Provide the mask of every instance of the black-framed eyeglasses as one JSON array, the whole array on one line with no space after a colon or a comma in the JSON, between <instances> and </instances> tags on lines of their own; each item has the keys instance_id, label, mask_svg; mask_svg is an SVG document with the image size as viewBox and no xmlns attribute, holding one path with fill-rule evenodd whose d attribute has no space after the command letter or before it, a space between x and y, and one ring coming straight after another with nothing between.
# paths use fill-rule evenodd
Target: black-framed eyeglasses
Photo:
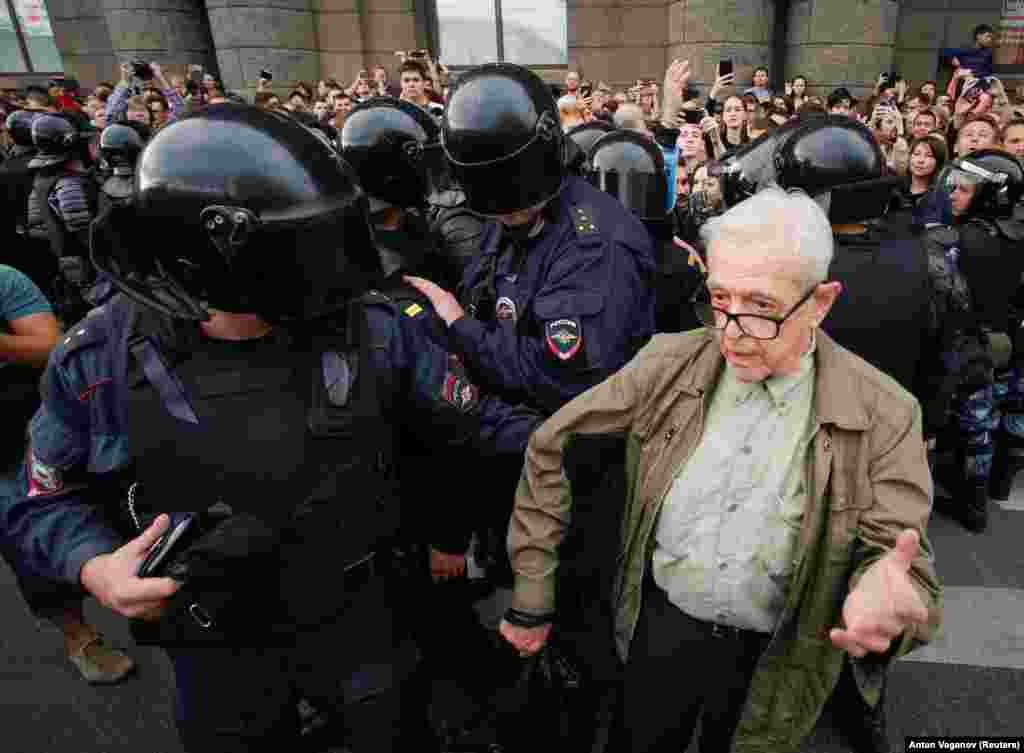
<instances>
[{"instance_id":1,"label":"black-framed eyeglasses","mask_svg":"<svg viewBox=\"0 0 1024 753\"><path fill-rule=\"evenodd\" d=\"M725 330L730 321L735 321L738 327L743 334L757 340L772 340L779 336L782 324L786 321L805 303L810 299L818 288L816 283L780 318L748 313L734 314L714 306L709 301L697 300L702 292L709 296L709 291L705 288L694 296L693 305L698 320L706 326L718 330Z\"/></svg>"}]
</instances>

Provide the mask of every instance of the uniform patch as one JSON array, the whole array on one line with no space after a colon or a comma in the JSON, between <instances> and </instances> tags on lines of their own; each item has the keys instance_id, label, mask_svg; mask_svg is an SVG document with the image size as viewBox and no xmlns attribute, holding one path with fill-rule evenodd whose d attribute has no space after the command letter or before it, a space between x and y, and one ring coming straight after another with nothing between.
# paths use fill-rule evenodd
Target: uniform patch
<instances>
[{"instance_id":1,"label":"uniform patch","mask_svg":"<svg viewBox=\"0 0 1024 753\"><path fill-rule=\"evenodd\" d=\"M441 395L442 399L463 413L470 411L476 404L479 396L477 387L462 375L448 371L443 381Z\"/></svg>"},{"instance_id":2,"label":"uniform patch","mask_svg":"<svg viewBox=\"0 0 1024 753\"><path fill-rule=\"evenodd\" d=\"M64 487L63 475L59 468L45 464L32 453L30 462L29 485L28 496L32 497L59 493Z\"/></svg>"},{"instance_id":3,"label":"uniform patch","mask_svg":"<svg viewBox=\"0 0 1024 753\"><path fill-rule=\"evenodd\" d=\"M423 309L418 303L413 303L403 310L405 314L410 317L414 317L423 311Z\"/></svg>"},{"instance_id":4,"label":"uniform patch","mask_svg":"<svg viewBox=\"0 0 1024 753\"><path fill-rule=\"evenodd\" d=\"M547 322L545 330L547 343L550 351L561 361L569 361L581 348L583 343L580 323L574 319L560 319Z\"/></svg>"},{"instance_id":5,"label":"uniform patch","mask_svg":"<svg viewBox=\"0 0 1024 753\"><path fill-rule=\"evenodd\" d=\"M495 307L495 318L498 320L510 320L514 322L517 320L517 308L515 302L509 297L502 296L497 301Z\"/></svg>"}]
</instances>

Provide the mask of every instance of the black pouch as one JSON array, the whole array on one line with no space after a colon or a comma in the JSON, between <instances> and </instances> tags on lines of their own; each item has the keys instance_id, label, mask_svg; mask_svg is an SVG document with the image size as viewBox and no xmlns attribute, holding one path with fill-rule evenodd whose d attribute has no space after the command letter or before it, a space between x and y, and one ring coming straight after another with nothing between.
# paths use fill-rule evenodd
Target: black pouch
<instances>
[{"instance_id":1,"label":"black pouch","mask_svg":"<svg viewBox=\"0 0 1024 753\"><path fill-rule=\"evenodd\" d=\"M169 577L184 584L169 600L164 616L155 621L133 620L131 626L134 639L138 644L171 647L222 645L266 645L281 613L278 585L279 553L279 533L265 522L252 516L231 514L226 506L218 505L196 515L189 531L152 573L152 577Z\"/></svg>"}]
</instances>

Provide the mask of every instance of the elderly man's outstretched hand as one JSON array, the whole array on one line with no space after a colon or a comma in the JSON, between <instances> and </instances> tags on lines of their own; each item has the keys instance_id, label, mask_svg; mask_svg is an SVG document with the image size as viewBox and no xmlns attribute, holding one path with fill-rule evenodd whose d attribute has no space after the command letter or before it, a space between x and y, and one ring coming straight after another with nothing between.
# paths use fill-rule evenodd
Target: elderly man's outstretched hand
<instances>
[{"instance_id":1,"label":"elderly man's outstretched hand","mask_svg":"<svg viewBox=\"0 0 1024 753\"><path fill-rule=\"evenodd\" d=\"M888 651L892 640L898 637L910 626L927 623L928 611L909 574L911 564L919 552L920 542L918 532L908 529L900 534L893 549L869 568L844 603L843 614L846 629L836 628L829 633L833 644L856 657L862 657L870 652L883 653Z\"/></svg>"}]
</instances>

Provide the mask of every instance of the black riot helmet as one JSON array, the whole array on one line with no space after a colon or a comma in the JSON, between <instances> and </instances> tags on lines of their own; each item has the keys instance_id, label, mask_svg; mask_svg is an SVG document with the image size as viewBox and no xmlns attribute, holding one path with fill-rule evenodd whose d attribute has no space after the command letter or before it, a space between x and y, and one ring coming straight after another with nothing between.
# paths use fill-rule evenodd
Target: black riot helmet
<instances>
[{"instance_id":1,"label":"black riot helmet","mask_svg":"<svg viewBox=\"0 0 1024 753\"><path fill-rule=\"evenodd\" d=\"M256 313L274 322L308 321L338 310L379 274L379 261L372 243L365 197L350 166L310 131L287 116L244 105L219 104L165 126L145 147L135 167L134 220L160 241L143 250L135 245L134 258L120 258L108 248L93 246L93 262L129 296L168 315L193 320L208 318L208 309Z\"/></svg>"},{"instance_id":2,"label":"black riot helmet","mask_svg":"<svg viewBox=\"0 0 1024 753\"><path fill-rule=\"evenodd\" d=\"M743 146L719 162L717 170L719 174L723 201L727 207L731 207L752 196L761 188L775 182L776 178L775 154L781 145L785 143L807 120L795 119L767 132L754 141Z\"/></svg>"},{"instance_id":3,"label":"black riot helmet","mask_svg":"<svg viewBox=\"0 0 1024 753\"><path fill-rule=\"evenodd\" d=\"M463 74L449 96L442 128L442 144L456 180L465 193L468 208L483 215L509 214L543 204L558 193L568 170L565 160L565 142L555 101L548 86L528 69L509 63L482 65Z\"/></svg>"},{"instance_id":4,"label":"black riot helmet","mask_svg":"<svg viewBox=\"0 0 1024 753\"><path fill-rule=\"evenodd\" d=\"M799 188L826 205L830 222L834 224L856 223L883 216L887 210L893 190L902 181L897 177L884 177L885 161L878 143L866 126L846 116L834 115L814 119L804 124L777 151L775 157L777 181L784 189Z\"/></svg>"},{"instance_id":5,"label":"black riot helmet","mask_svg":"<svg viewBox=\"0 0 1024 753\"><path fill-rule=\"evenodd\" d=\"M347 115L340 137L342 157L355 169L362 187L369 197L371 212L391 206L404 208L417 207L427 202L438 203L442 192L452 189L447 162L440 144L440 130L434 119L424 110L411 102L388 97L376 97L359 104Z\"/></svg>"},{"instance_id":6,"label":"black riot helmet","mask_svg":"<svg viewBox=\"0 0 1024 753\"><path fill-rule=\"evenodd\" d=\"M595 143L605 135L615 130L611 124L601 120L593 120L572 127L566 134L568 138L578 149L572 154L578 154L581 158L568 160L571 168L585 174L591 168L588 156Z\"/></svg>"},{"instance_id":7,"label":"black riot helmet","mask_svg":"<svg viewBox=\"0 0 1024 753\"><path fill-rule=\"evenodd\" d=\"M123 124L112 124L105 128L100 137L99 150L104 160L115 174L131 174L144 145L143 139L135 129Z\"/></svg>"},{"instance_id":8,"label":"black riot helmet","mask_svg":"<svg viewBox=\"0 0 1024 753\"><path fill-rule=\"evenodd\" d=\"M1006 220L1012 217L1016 206L1024 193L1024 170L1019 160L1006 152L994 149L984 149L956 159L945 165L936 182L936 186L950 195L960 186L968 187L973 195L964 215L968 218L976 217L993 220Z\"/></svg>"},{"instance_id":9,"label":"black riot helmet","mask_svg":"<svg viewBox=\"0 0 1024 753\"><path fill-rule=\"evenodd\" d=\"M32 141L38 151L28 166L32 168L42 168L63 163L76 156L84 156L82 147L90 135L80 130L72 120L62 114L50 113L41 113L32 121L31 128Z\"/></svg>"},{"instance_id":10,"label":"black riot helmet","mask_svg":"<svg viewBox=\"0 0 1024 753\"><path fill-rule=\"evenodd\" d=\"M647 137L636 132L621 130L605 134L593 144L587 156L591 166L589 174L590 180L595 187L619 200L623 206L644 221L663 220L668 212L667 202L668 188L663 156L659 147Z\"/></svg>"},{"instance_id":11,"label":"black riot helmet","mask_svg":"<svg viewBox=\"0 0 1024 753\"><path fill-rule=\"evenodd\" d=\"M35 147L32 137L32 122L42 114L38 111L18 110L8 115L5 122L5 126L14 144L20 147L27 148Z\"/></svg>"}]
</instances>

